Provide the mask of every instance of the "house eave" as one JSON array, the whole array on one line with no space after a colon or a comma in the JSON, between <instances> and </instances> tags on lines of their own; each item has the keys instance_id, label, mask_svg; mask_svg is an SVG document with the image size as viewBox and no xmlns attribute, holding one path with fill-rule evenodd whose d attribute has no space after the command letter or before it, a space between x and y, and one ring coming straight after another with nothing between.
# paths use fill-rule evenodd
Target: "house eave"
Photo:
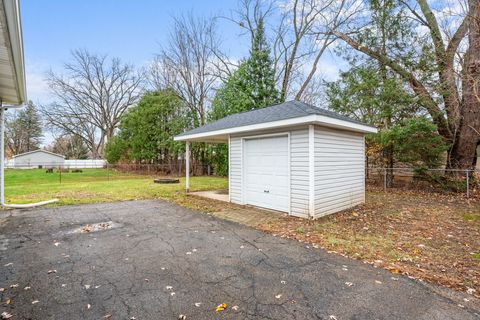
<instances>
[{"instance_id":1,"label":"house eave","mask_svg":"<svg viewBox=\"0 0 480 320\"><path fill-rule=\"evenodd\" d=\"M243 126L205 132L190 134L185 134L173 137L175 141L188 141L209 142L213 141L222 142L227 142L229 135L249 132L261 130L275 129L303 125L308 125L312 124L340 129L348 131L363 133L375 133L379 131L376 128L361 124L343 120L320 115L308 115L308 116L276 121Z\"/></svg>"}]
</instances>

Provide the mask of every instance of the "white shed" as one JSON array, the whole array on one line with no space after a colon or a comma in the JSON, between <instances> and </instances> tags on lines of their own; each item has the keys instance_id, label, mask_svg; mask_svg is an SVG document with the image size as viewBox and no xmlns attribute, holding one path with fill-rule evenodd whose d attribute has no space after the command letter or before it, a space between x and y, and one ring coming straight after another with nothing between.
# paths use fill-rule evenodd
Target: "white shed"
<instances>
[{"instance_id":1,"label":"white shed","mask_svg":"<svg viewBox=\"0 0 480 320\"><path fill-rule=\"evenodd\" d=\"M278 105L232 115L176 136L174 140L187 142L187 161L189 157L189 142L206 142L229 143L229 198L232 203L247 204L282 211L294 216L309 218L317 218L349 208L365 201L365 152L364 133L377 132L377 129L336 113L296 101L290 101ZM187 171L187 191L189 186Z\"/></svg>"},{"instance_id":2,"label":"white shed","mask_svg":"<svg viewBox=\"0 0 480 320\"><path fill-rule=\"evenodd\" d=\"M54 153L44 150L40 149L16 155L14 155L12 160L14 168L50 168L60 166L64 164L65 160L63 155L58 154Z\"/></svg>"}]
</instances>

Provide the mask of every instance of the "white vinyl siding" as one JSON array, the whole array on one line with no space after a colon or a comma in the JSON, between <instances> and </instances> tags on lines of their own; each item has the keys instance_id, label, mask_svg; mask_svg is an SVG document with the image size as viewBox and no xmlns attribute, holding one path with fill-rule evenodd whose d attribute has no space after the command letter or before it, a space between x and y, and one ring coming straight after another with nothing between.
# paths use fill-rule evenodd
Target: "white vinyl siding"
<instances>
[{"instance_id":1,"label":"white vinyl siding","mask_svg":"<svg viewBox=\"0 0 480 320\"><path fill-rule=\"evenodd\" d=\"M289 134L290 195L290 215L306 218L311 217L317 218L343 210L364 202L365 183L364 178L364 134L323 127L315 125L313 138L314 144L313 172L310 172L309 158L309 131L308 126L292 128L288 130L266 130L253 132L246 135L230 136L230 170L229 174L230 194L230 201L234 203L243 204L244 199L242 194L244 167L245 163L243 163L244 150L243 139L281 133ZM309 214L310 178L313 174L314 212Z\"/></svg>"},{"instance_id":2,"label":"white vinyl siding","mask_svg":"<svg viewBox=\"0 0 480 320\"><path fill-rule=\"evenodd\" d=\"M242 204L242 139L239 137L231 137L229 146L230 150L230 160L229 185L230 201L234 203Z\"/></svg>"},{"instance_id":3,"label":"white vinyl siding","mask_svg":"<svg viewBox=\"0 0 480 320\"><path fill-rule=\"evenodd\" d=\"M314 215L316 218L337 212L348 208L363 202L365 189L364 178L365 171L364 150L364 139L363 134L315 126L315 211Z\"/></svg>"},{"instance_id":4,"label":"white vinyl siding","mask_svg":"<svg viewBox=\"0 0 480 320\"><path fill-rule=\"evenodd\" d=\"M308 128L290 131L290 155L291 159L290 163L291 195L291 199L290 214L294 216L303 217L308 217L309 205L309 157Z\"/></svg>"}]
</instances>

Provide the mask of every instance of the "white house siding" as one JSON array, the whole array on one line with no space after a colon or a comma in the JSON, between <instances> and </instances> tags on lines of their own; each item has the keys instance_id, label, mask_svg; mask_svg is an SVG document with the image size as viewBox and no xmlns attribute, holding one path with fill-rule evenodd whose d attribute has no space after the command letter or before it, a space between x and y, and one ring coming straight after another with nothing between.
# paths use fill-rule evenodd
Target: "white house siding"
<instances>
[{"instance_id":1,"label":"white house siding","mask_svg":"<svg viewBox=\"0 0 480 320\"><path fill-rule=\"evenodd\" d=\"M314 216L315 218L334 213L364 202L365 183L364 176L365 172L364 149L364 138L363 134L315 126L314 137L314 144L315 153L314 157L315 165L315 209Z\"/></svg>"},{"instance_id":2,"label":"white house siding","mask_svg":"<svg viewBox=\"0 0 480 320\"><path fill-rule=\"evenodd\" d=\"M234 203L243 204L242 193L242 179L243 173L242 162L243 158L242 145L242 138L247 138L250 136L258 136L279 133L289 133L290 139L289 143L290 147L290 214L299 217L308 217L309 181L308 142L308 127L300 127L302 128L269 130L256 132L246 135L230 136L230 169L229 174L230 196L230 201Z\"/></svg>"},{"instance_id":3,"label":"white house siding","mask_svg":"<svg viewBox=\"0 0 480 320\"><path fill-rule=\"evenodd\" d=\"M13 159L13 166L16 168L33 168L41 166L44 168L53 167L64 164L64 158L58 155L53 154L39 150L39 151L32 152L16 156Z\"/></svg>"},{"instance_id":4,"label":"white house siding","mask_svg":"<svg viewBox=\"0 0 480 320\"><path fill-rule=\"evenodd\" d=\"M290 133L290 154L291 160L290 159L291 201L291 215L301 217L308 217L309 203L309 153L308 132L308 128L293 130Z\"/></svg>"},{"instance_id":5,"label":"white house siding","mask_svg":"<svg viewBox=\"0 0 480 320\"><path fill-rule=\"evenodd\" d=\"M230 160L229 171L229 188L230 200L231 202L241 204L242 202L242 141L241 137L231 137L229 147Z\"/></svg>"}]
</instances>

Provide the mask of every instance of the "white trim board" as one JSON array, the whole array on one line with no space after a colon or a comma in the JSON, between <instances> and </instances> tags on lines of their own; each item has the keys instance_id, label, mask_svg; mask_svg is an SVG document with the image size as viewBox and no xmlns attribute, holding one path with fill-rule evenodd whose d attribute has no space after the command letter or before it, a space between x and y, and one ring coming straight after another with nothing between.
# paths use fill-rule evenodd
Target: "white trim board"
<instances>
[{"instance_id":1,"label":"white trim board","mask_svg":"<svg viewBox=\"0 0 480 320\"><path fill-rule=\"evenodd\" d=\"M378 129L365 125L320 115L309 115L307 116L277 121L256 124L230 128L205 132L181 136L174 137L174 141L186 141L205 138L210 138L216 136L222 136L232 134L243 133L253 131L287 127L308 124L315 124L323 126L341 129L349 131L368 133L376 133Z\"/></svg>"}]
</instances>

